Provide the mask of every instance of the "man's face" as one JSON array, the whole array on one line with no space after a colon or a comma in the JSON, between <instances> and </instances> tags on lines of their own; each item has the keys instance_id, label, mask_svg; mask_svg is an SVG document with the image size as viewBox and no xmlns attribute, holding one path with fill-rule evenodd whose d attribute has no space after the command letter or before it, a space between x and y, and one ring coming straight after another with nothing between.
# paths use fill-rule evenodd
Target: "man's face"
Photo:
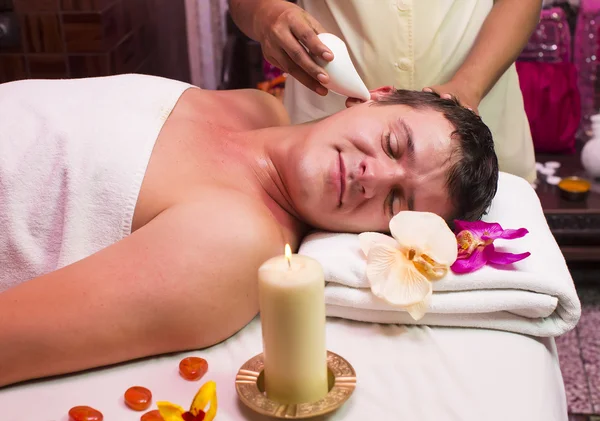
<instances>
[{"instance_id":1,"label":"man's face","mask_svg":"<svg viewBox=\"0 0 600 421\"><path fill-rule=\"evenodd\" d=\"M378 106L371 103L366 103L343 111L316 123L306 138L291 148L288 163L282 175L295 208L307 223L320 229L345 232L387 231L390 218L401 210L429 211L446 218L453 211L446 185L448 172L453 159L452 154L458 143L450 137L455 128L438 112L430 109L416 110L406 105L392 105Z\"/></svg>"}]
</instances>

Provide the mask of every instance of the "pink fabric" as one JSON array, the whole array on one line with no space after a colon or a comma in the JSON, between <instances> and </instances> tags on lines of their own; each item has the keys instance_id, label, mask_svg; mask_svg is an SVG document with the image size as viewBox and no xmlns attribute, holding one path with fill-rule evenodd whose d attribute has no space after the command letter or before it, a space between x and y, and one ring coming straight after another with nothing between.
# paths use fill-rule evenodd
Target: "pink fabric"
<instances>
[{"instance_id":1,"label":"pink fabric","mask_svg":"<svg viewBox=\"0 0 600 421\"><path fill-rule=\"evenodd\" d=\"M564 62L571 61L571 36L568 24L564 10L558 7L541 10L540 22L531 36L527 44L520 55L520 59L528 61L559 62Z\"/></svg>"},{"instance_id":2,"label":"pink fabric","mask_svg":"<svg viewBox=\"0 0 600 421\"><path fill-rule=\"evenodd\" d=\"M575 40L574 56L573 60L578 72L578 85L581 98L582 114L582 129L585 133L590 130L590 116L596 113L595 83L597 78L599 45L598 40L600 25L600 0L582 0L580 9L578 15L574 38Z\"/></svg>"},{"instance_id":3,"label":"pink fabric","mask_svg":"<svg viewBox=\"0 0 600 421\"><path fill-rule=\"evenodd\" d=\"M582 11L591 11L595 12L600 11L600 0L581 0L580 7Z\"/></svg>"},{"instance_id":4,"label":"pink fabric","mask_svg":"<svg viewBox=\"0 0 600 421\"><path fill-rule=\"evenodd\" d=\"M575 153L575 137L579 124L581 116L580 98L577 83L577 72L573 63L516 62L526 112L531 129L534 145L536 152L563 153Z\"/></svg>"}]
</instances>

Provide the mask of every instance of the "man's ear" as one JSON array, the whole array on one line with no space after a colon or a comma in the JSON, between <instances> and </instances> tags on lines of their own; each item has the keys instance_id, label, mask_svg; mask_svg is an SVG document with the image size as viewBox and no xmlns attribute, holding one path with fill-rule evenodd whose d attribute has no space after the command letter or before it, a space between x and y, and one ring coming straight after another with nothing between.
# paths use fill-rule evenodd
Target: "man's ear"
<instances>
[{"instance_id":1,"label":"man's ear","mask_svg":"<svg viewBox=\"0 0 600 421\"><path fill-rule=\"evenodd\" d=\"M391 86L383 86L376 89L372 90L369 91L371 95L371 100L374 101L378 101L392 92L395 89Z\"/></svg>"},{"instance_id":2,"label":"man's ear","mask_svg":"<svg viewBox=\"0 0 600 421\"><path fill-rule=\"evenodd\" d=\"M376 102L380 100L385 96L392 92L395 89L391 86L383 86L376 89L369 91L371 96L369 101L374 101ZM352 98L348 98L346 101L346 107L349 107L360 104L366 102L360 99Z\"/></svg>"}]
</instances>

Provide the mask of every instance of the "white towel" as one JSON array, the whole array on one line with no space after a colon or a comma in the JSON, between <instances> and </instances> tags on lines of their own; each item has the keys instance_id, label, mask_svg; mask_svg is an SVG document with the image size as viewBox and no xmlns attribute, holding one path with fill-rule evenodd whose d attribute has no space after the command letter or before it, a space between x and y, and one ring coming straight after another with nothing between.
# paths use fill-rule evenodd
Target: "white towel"
<instances>
[{"instance_id":1,"label":"white towel","mask_svg":"<svg viewBox=\"0 0 600 421\"><path fill-rule=\"evenodd\" d=\"M130 235L135 206L150 157L161 128L182 94L191 85L181 82L152 76L132 74L93 78L50 80L24 80L0 85L0 293L20 283L78 261Z\"/></svg>"},{"instance_id":2,"label":"white towel","mask_svg":"<svg viewBox=\"0 0 600 421\"><path fill-rule=\"evenodd\" d=\"M300 247L299 253L313 258L322 263L327 284L325 290L328 316L371 322L490 328L538 336L558 336L573 328L578 321L581 313L580 303L570 274L561 251L549 229L538 198L531 185L521 178L501 172L497 194L485 221L500 223L504 229L526 228L530 231L525 237L514 240L498 240L494 242L498 250L519 253L529 251L531 256L504 269L487 266L473 273L458 275L451 272L441 280L434 282L431 305L426 315L416 323L407 312L389 304L373 295L366 274L366 259L359 246L358 234L315 232L306 237Z\"/></svg>"}]
</instances>

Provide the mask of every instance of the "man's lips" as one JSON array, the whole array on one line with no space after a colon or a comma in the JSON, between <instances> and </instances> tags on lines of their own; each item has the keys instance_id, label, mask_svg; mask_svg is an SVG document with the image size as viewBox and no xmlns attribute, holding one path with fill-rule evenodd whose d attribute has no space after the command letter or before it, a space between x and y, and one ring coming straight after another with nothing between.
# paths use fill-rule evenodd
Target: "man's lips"
<instances>
[{"instance_id":1,"label":"man's lips","mask_svg":"<svg viewBox=\"0 0 600 421\"><path fill-rule=\"evenodd\" d=\"M340 178L340 185L339 206L341 207L343 203L343 199L346 187L346 171L343 158L342 159L341 151L339 154L339 160L340 172L339 170Z\"/></svg>"}]
</instances>

